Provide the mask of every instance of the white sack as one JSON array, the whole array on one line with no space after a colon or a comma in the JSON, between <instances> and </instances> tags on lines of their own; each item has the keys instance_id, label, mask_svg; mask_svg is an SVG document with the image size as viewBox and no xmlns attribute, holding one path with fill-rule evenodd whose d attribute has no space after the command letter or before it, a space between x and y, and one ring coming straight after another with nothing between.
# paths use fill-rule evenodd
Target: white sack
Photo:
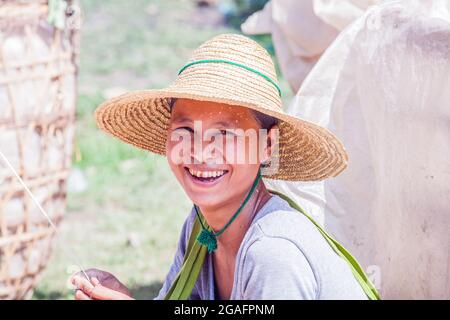
<instances>
[{"instance_id":1,"label":"white sack","mask_svg":"<svg viewBox=\"0 0 450 320\"><path fill-rule=\"evenodd\" d=\"M271 186L294 197L298 203L320 220L324 218L326 228L342 242L372 274L384 299L425 298L450 299L450 12L450 1L408 1L387 2L373 8L343 31L322 57L308 76L289 108L288 112L327 127L343 140L349 155L349 167L339 177L316 183L269 182Z\"/></svg>"}]
</instances>

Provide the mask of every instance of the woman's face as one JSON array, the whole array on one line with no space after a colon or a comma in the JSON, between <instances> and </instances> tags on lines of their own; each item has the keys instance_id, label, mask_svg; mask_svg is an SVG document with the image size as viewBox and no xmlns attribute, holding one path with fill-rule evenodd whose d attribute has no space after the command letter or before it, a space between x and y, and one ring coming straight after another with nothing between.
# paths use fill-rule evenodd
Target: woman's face
<instances>
[{"instance_id":1,"label":"woman's face","mask_svg":"<svg viewBox=\"0 0 450 320\"><path fill-rule=\"evenodd\" d=\"M199 206L211 208L218 207L229 201L242 199L242 195L248 191L256 176L262 161L266 160L270 154L270 150L267 146L267 138L261 130L261 126L249 109L242 107L206 101L199 101L187 99L178 99L172 109L166 148L167 158L172 171L192 201Z\"/></svg>"}]
</instances>

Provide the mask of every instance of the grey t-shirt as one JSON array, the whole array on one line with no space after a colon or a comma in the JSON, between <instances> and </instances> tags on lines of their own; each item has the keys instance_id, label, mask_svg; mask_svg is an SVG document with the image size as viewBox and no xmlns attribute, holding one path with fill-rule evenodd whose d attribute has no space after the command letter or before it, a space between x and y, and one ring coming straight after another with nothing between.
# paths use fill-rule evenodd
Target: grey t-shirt
<instances>
[{"instance_id":1,"label":"grey t-shirt","mask_svg":"<svg viewBox=\"0 0 450 320\"><path fill-rule=\"evenodd\" d=\"M299 299L368 299L345 261L336 254L315 226L302 214L291 208L287 202L278 196L274 195L264 205L256 215L243 239L237 254L231 300ZM193 207L183 226L174 260L156 300L163 299L182 265L185 252L196 214ZM212 254L208 253L206 257L195 286L189 299L196 300L217 300L216 295Z\"/></svg>"}]
</instances>

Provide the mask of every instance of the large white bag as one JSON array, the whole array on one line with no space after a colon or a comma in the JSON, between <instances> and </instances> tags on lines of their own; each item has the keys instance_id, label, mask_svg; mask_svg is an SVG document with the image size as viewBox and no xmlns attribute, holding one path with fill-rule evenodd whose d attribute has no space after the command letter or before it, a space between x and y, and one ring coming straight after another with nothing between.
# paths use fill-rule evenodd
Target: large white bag
<instances>
[{"instance_id":1,"label":"large white bag","mask_svg":"<svg viewBox=\"0 0 450 320\"><path fill-rule=\"evenodd\" d=\"M339 177L316 183L269 182L270 186L291 196L317 219L349 249L372 275L384 299L411 298L415 299L426 298L450 299L450 0L420 1L406 0L402 1L388 1L368 9L366 13L345 29L325 52L303 83L288 112L327 127L343 140L349 155L349 167Z\"/></svg>"},{"instance_id":2,"label":"large white bag","mask_svg":"<svg viewBox=\"0 0 450 320\"><path fill-rule=\"evenodd\" d=\"M270 0L263 9L251 15L241 26L243 32L250 35L270 33L277 57L284 77L296 93L303 81L325 50L333 41L342 29L362 15L369 5L379 2L379 0Z\"/></svg>"}]
</instances>

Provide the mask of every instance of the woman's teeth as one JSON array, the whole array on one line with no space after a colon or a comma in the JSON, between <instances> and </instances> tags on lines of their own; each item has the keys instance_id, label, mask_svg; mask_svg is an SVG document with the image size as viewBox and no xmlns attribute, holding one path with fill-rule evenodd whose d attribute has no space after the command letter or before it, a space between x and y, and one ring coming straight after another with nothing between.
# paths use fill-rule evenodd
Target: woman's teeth
<instances>
[{"instance_id":1,"label":"woman's teeth","mask_svg":"<svg viewBox=\"0 0 450 320\"><path fill-rule=\"evenodd\" d=\"M222 176L225 172L224 170L214 171L198 171L191 169L189 169L190 174L193 176L201 178L205 178L218 177Z\"/></svg>"}]
</instances>

